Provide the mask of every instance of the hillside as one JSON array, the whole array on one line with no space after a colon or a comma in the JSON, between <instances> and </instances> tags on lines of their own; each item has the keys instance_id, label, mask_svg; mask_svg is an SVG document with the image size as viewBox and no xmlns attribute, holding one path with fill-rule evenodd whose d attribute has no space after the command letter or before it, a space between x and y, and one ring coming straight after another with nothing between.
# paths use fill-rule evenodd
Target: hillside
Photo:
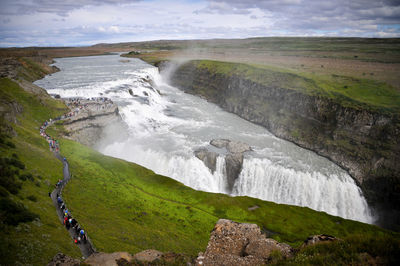
<instances>
[{"instance_id":1,"label":"hillside","mask_svg":"<svg viewBox=\"0 0 400 266\"><path fill-rule=\"evenodd\" d=\"M195 256L206 247L210 232L219 218L225 218L240 222L257 223L266 234L276 240L282 241L298 248L309 235L325 233L344 239L343 244L333 244L304 250L292 262L320 260L342 263L361 262L363 253L387 263L399 259L399 235L376 226L343 219L305 208L272 203L246 197L237 197L196 191L166 177L158 175L138 165L106 156L78 143L60 138L62 154L68 158L73 177L66 187L63 196L72 213L86 229L97 250L106 252L125 251L132 253L151 248L163 251L172 251ZM30 84L33 79L48 73L42 65L33 60L31 64L22 64L25 75L17 74L16 78L21 85L7 77L0 80L2 137L1 146L2 169L10 169L7 175L1 175L1 264L30 263L36 265L46 264L58 251L77 258L81 255L58 220L48 194L62 174L62 165L51 153L46 142L38 134L40 125L46 120L66 112L66 106L60 101L50 98L45 91ZM54 137L60 136L65 129L60 123L49 132ZM8 207L19 203L19 208ZM17 215L16 210L25 215ZM254 205L260 207L253 210ZM18 59L24 62L28 59Z\"/></svg>"}]
</instances>

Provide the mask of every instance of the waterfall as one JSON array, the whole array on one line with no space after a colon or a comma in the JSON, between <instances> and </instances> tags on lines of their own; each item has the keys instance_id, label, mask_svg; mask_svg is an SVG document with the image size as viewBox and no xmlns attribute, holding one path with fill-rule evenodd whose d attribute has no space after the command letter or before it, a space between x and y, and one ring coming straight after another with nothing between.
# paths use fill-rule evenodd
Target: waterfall
<instances>
[{"instance_id":1,"label":"waterfall","mask_svg":"<svg viewBox=\"0 0 400 266\"><path fill-rule=\"evenodd\" d=\"M368 206L359 188L348 174L328 160L281 139L276 138L264 128L260 127L222 110L218 106L165 84L157 69L137 59L132 59L127 63L120 62L120 57L116 55L57 59L56 65L63 70L34 83L54 94L58 94L62 97L108 97L118 105L119 112L129 131L129 136L121 136L117 130L109 130L110 135L99 141L97 147L101 153L134 162L150 169L159 174L167 176L195 189L209 192L228 193L224 154L220 154L216 159L216 169L213 173L201 160L194 156L194 151L209 144L210 140L223 138L245 142L253 147L253 151L247 154L244 160L242 170L234 185L232 194L249 196L275 202L308 207L320 211L350 219L371 223L373 222Z\"/></svg>"},{"instance_id":2,"label":"waterfall","mask_svg":"<svg viewBox=\"0 0 400 266\"><path fill-rule=\"evenodd\" d=\"M235 195L245 195L279 203L302 206L306 206L313 209L326 212L332 215L339 216L349 219L372 223L373 221L366 201L363 197L360 189L349 175L345 174L338 176L333 175L327 176L315 171L309 172L303 172L281 166L273 163L269 159L250 158L246 158L243 163L243 168L238 178L235 183L233 193Z\"/></svg>"},{"instance_id":3,"label":"waterfall","mask_svg":"<svg viewBox=\"0 0 400 266\"><path fill-rule=\"evenodd\" d=\"M101 150L104 154L121 158L134 162L151 169L158 174L168 176L186 185L198 190L217 193L227 193L226 184L225 159L221 156L217 158L216 169L215 173L211 173L210 169L205 166L202 161L193 156L186 156L183 154L170 154L152 149L146 149L138 145L131 142L124 142L122 143L114 143Z\"/></svg>"}]
</instances>

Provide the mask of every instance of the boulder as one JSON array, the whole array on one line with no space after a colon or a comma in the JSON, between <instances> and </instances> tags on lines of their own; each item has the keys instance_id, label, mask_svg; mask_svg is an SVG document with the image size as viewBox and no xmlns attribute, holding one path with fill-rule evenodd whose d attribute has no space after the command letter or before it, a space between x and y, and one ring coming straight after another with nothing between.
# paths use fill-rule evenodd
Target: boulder
<instances>
[{"instance_id":1,"label":"boulder","mask_svg":"<svg viewBox=\"0 0 400 266\"><path fill-rule=\"evenodd\" d=\"M211 145L216 147L219 148L226 148L229 153L242 153L247 151L251 151L251 146L243 142L237 141L233 141L226 139L215 139L210 142Z\"/></svg>"},{"instance_id":2,"label":"boulder","mask_svg":"<svg viewBox=\"0 0 400 266\"><path fill-rule=\"evenodd\" d=\"M213 139L215 140L211 140L210 144L218 148L226 148L228 145L230 141L231 140L223 139Z\"/></svg>"},{"instance_id":3,"label":"boulder","mask_svg":"<svg viewBox=\"0 0 400 266\"><path fill-rule=\"evenodd\" d=\"M247 151L251 151L251 147L247 144L242 142L236 141L230 141L227 146L227 150L231 153L241 153L241 154Z\"/></svg>"},{"instance_id":4,"label":"boulder","mask_svg":"<svg viewBox=\"0 0 400 266\"><path fill-rule=\"evenodd\" d=\"M99 265L116 266L118 265L117 261L119 261L123 260L129 262L133 260L133 256L126 252L122 252L106 253L98 252L100 253L94 253L85 260L84 263L95 266Z\"/></svg>"},{"instance_id":5,"label":"boulder","mask_svg":"<svg viewBox=\"0 0 400 266\"><path fill-rule=\"evenodd\" d=\"M146 263L147 262L154 262L157 260L161 259L163 255L163 253L159 251L151 249L147 250L145 250L135 254L134 257L135 260Z\"/></svg>"},{"instance_id":6,"label":"boulder","mask_svg":"<svg viewBox=\"0 0 400 266\"><path fill-rule=\"evenodd\" d=\"M220 219L216 224L211 234L209 242L205 252L204 253L200 253L196 260L196 265L259 265L264 264L270 259L272 251L278 252L284 257L290 257L294 250L288 245L268 238L263 234L261 232L260 228L255 224L239 223L224 219Z\"/></svg>"},{"instance_id":7,"label":"boulder","mask_svg":"<svg viewBox=\"0 0 400 266\"><path fill-rule=\"evenodd\" d=\"M256 257L261 257L264 259L268 259L273 251L275 251L279 252L282 256L283 257L289 257L292 255L293 251L291 247L287 244L283 243L279 243L279 242L273 239L269 238L261 238L263 239L258 239L249 243L246 247L245 252L245 254L250 255L252 255Z\"/></svg>"},{"instance_id":8,"label":"boulder","mask_svg":"<svg viewBox=\"0 0 400 266\"><path fill-rule=\"evenodd\" d=\"M62 253L57 253L53 258L47 265L50 266L79 266L81 262L81 261L68 256Z\"/></svg>"},{"instance_id":9,"label":"boulder","mask_svg":"<svg viewBox=\"0 0 400 266\"><path fill-rule=\"evenodd\" d=\"M338 241L339 239L333 236L324 234L319 234L321 235L316 235L310 236L305 240L301 247L303 248L304 247L316 244L323 242L329 242Z\"/></svg>"}]
</instances>

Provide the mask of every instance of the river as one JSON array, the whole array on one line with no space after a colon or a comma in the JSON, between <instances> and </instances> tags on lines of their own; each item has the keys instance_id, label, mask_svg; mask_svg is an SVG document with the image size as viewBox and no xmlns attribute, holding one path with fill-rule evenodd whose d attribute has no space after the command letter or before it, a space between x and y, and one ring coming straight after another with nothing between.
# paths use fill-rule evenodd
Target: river
<instances>
[{"instance_id":1,"label":"river","mask_svg":"<svg viewBox=\"0 0 400 266\"><path fill-rule=\"evenodd\" d=\"M184 93L180 90L166 84L156 68L138 59L127 60L116 55L64 58L56 59L55 65L62 70L34 83L46 89L50 94L58 94L62 97L108 97L118 105L121 117L126 124L129 132L128 137L113 131L112 141L100 141L95 148L104 154L134 162L153 170L157 173L173 178L194 189L212 192L228 193L223 154L217 158L216 172L212 173L203 162L194 156L194 151L202 147L210 147L209 142L213 139L227 139L244 142L252 146L252 151L245 153L242 170L234 185L231 195L245 195L275 202L307 207L345 218L370 223L374 223L374 218L360 189L345 171L327 159L274 136L264 128L253 124L233 114L224 111L217 106L198 97Z\"/></svg>"}]
</instances>

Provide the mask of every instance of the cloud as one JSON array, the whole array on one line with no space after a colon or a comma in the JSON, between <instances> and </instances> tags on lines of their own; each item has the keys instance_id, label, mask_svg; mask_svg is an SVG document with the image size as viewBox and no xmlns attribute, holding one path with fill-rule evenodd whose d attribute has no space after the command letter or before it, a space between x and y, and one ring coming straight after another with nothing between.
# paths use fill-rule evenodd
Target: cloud
<instances>
[{"instance_id":1,"label":"cloud","mask_svg":"<svg viewBox=\"0 0 400 266\"><path fill-rule=\"evenodd\" d=\"M53 45L63 46L95 44L101 42L122 42L167 39L241 38L263 36L341 36L374 37L400 37L400 0L351 0L322 1L312 0L175 0L149 0L145 1L125 0L63 0L0 0L0 46Z\"/></svg>"},{"instance_id":2,"label":"cloud","mask_svg":"<svg viewBox=\"0 0 400 266\"><path fill-rule=\"evenodd\" d=\"M248 9L238 8L231 5L227 2L210 2L208 6L205 8L198 10L194 11L195 14L207 13L212 14L218 13L219 14L249 14L250 12Z\"/></svg>"},{"instance_id":3,"label":"cloud","mask_svg":"<svg viewBox=\"0 0 400 266\"><path fill-rule=\"evenodd\" d=\"M66 16L70 11L81 8L87 6L114 5L128 4L134 2L138 2L142 0L1 0L1 9L0 14L14 15L18 15L40 13L53 13L57 14L61 16Z\"/></svg>"},{"instance_id":4,"label":"cloud","mask_svg":"<svg viewBox=\"0 0 400 266\"><path fill-rule=\"evenodd\" d=\"M203 8L203 12L214 13L221 13L221 9L214 7L219 6L229 5L229 9L224 9L225 14L232 9L236 13L241 10L243 12L257 9L264 13L264 17L268 17L273 21L275 28L284 30L288 32L296 32L300 30L315 31L325 30L345 33L346 32L357 32L372 37L376 35L382 36L382 32L377 33L371 30L381 25L400 25L400 1L392 0L377 1L359 0L354 0L350 1L346 0L327 1L305 0L249 0L245 1L239 0L209 0L207 7ZM399 36L399 32L395 31L391 36Z\"/></svg>"}]
</instances>

